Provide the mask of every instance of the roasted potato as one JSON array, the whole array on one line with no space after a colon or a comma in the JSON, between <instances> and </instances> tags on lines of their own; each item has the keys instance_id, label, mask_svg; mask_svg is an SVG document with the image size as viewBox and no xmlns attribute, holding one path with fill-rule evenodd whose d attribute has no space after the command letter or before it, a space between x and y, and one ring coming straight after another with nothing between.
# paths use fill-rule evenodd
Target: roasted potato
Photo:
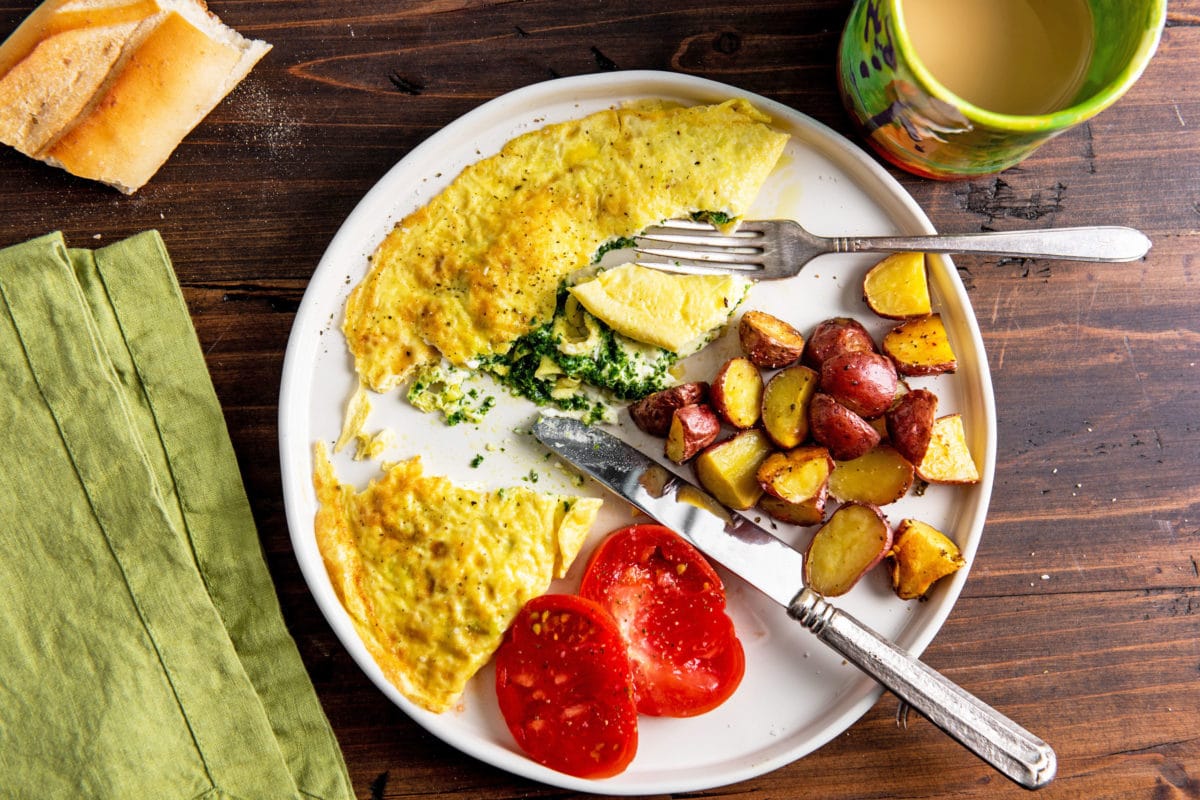
<instances>
[{"instance_id":1,"label":"roasted potato","mask_svg":"<svg viewBox=\"0 0 1200 800\"><path fill-rule=\"evenodd\" d=\"M737 357L729 360L720 368L711 385L711 403L718 414L723 420L734 428L745 429L752 427L759 421L764 388L762 376L758 368L745 357Z\"/></svg>"},{"instance_id":2,"label":"roasted potato","mask_svg":"<svg viewBox=\"0 0 1200 800\"><path fill-rule=\"evenodd\" d=\"M881 436L880 442L886 441L888 436L884 417L876 417L865 421Z\"/></svg>"},{"instance_id":3,"label":"roasted potato","mask_svg":"<svg viewBox=\"0 0 1200 800\"><path fill-rule=\"evenodd\" d=\"M816 525L823 521L826 502L827 492L822 491L818 495L800 503L792 503L774 496L765 494L759 499L758 508L773 518L786 523L804 526Z\"/></svg>"},{"instance_id":4,"label":"roasted potato","mask_svg":"<svg viewBox=\"0 0 1200 800\"><path fill-rule=\"evenodd\" d=\"M893 359L900 374L907 376L933 375L954 372L957 368L957 362L940 315L931 315L906 321L884 335L882 346L883 352Z\"/></svg>"},{"instance_id":5,"label":"roasted potato","mask_svg":"<svg viewBox=\"0 0 1200 800\"><path fill-rule=\"evenodd\" d=\"M881 440L881 434L859 415L838 402L829 395L817 391L809 405L809 420L811 436L817 443L826 447L835 460L846 461L859 457L875 447Z\"/></svg>"},{"instance_id":6,"label":"roasted potato","mask_svg":"<svg viewBox=\"0 0 1200 800\"><path fill-rule=\"evenodd\" d=\"M758 481L766 493L794 504L800 504L824 492L835 463L826 448L814 446L808 446L771 454L765 459L758 469L756 475Z\"/></svg>"},{"instance_id":7,"label":"roasted potato","mask_svg":"<svg viewBox=\"0 0 1200 800\"><path fill-rule=\"evenodd\" d=\"M838 317L825 320L817 325L807 340L801 359L802 363L819 372L826 359L844 352L878 352L877 347L871 335L861 323L851 318Z\"/></svg>"},{"instance_id":8,"label":"roasted potato","mask_svg":"<svg viewBox=\"0 0 1200 800\"><path fill-rule=\"evenodd\" d=\"M881 560L892 547L892 532L879 509L867 504L847 503L838 508L814 535L805 557L805 580L810 589L824 596L839 596L849 591L861 577Z\"/></svg>"},{"instance_id":9,"label":"roasted potato","mask_svg":"<svg viewBox=\"0 0 1200 800\"><path fill-rule=\"evenodd\" d=\"M896 395L898 378L896 368L889 358L878 353L858 351L841 353L825 360L820 371L820 387L822 391L862 417L868 419L881 415L893 404Z\"/></svg>"},{"instance_id":10,"label":"roasted potato","mask_svg":"<svg viewBox=\"0 0 1200 800\"><path fill-rule=\"evenodd\" d=\"M686 462L714 441L718 436L721 427L719 419L707 404L690 404L675 410L665 443L665 456L679 465Z\"/></svg>"},{"instance_id":11,"label":"roasted potato","mask_svg":"<svg viewBox=\"0 0 1200 800\"><path fill-rule=\"evenodd\" d=\"M943 484L972 484L980 481L980 473L968 446L961 415L952 414L938 419L934 423L930 442L923 459L916 466L916 474L926 482Z\"/></svg>"},{"instance_id":12,"label":"roasted potato","mask_svg":"<svg viewBox=\"0 0 1200 800\"><path fill-rule=\"evenodd\" d=\"M898 527L894 539L894 543L888 554L893 589L901 599L916 599L925 596L933 583L963 567L965 562L956 544L942 533L928 524L912 519L904 519Z\"/></svg>"},{"instance_id":13,"label":"roasted potato","mask_svg":"<svg viewBox=\"0 0 1200 800\"><path fill-rule=\"evenodd\" d=\"M694 466L697 477L703 488L724 505L734 509L746 509L755 505L763 494L763 490L757 479L758 468L773 451L767 437L759 429L749 429L709 446L695 458Z\"/></svg>"},{"instance_id":14,"label":"roasted potato","mask_svg":"<svg viewBox=\"0 0 1200 800\"><path fill-rule=\"evenodd\" d=\"M799 445L809 436L808 412L809 403L818 386L820 376L809 367L797 364L779 371L767 383L764 390L761 415L763 428L774 444L783 449L789 449Z\"/></svg>"},{"instance_id":15,"label":"roasted potato","mask_svg":"<svg viewBox=\"0 0 1200 800\"><path fill-rule=\"evenodd\" d=\"M898 253L887 257L870 269L864 278L863 291L864 300L874 313L881 317L895 319L906 319L928 315L931 311L931 302L928 288L925 257L923 253Z\"/></svg>"},{"instance_id":16,"label":"roasted potato","mask_svg":"<svg viewBox=\"0 0 1200 800\"><path fill-rule=\"evenodd\" d=\"M902 456L914 465L920 464L924 457L930 441L937 411L938 399L934 393L925 389L914 389L904 393L885 414L887 435L890 442Z\"/></svg>"},{"instance_id":17,"label":"roasted potato","mask_svg":"<svg viewBox=\"0 0 1200 800\"><path fill-rule=\"evenodd\" d=\"M799 360L804 348L804 340L802 334L791 325L772 315L762 311L752 310L745 313L739 322L738 331L742 351L751 362L760 367L770 369L785 367Z\"/></svg>"},{"instance_id":18,"label":"roasted potato","mask_svg":"<svg viewBox=\"0 0 1200 800\"><path fill-rule=\"evenodd\" d=\"M829 493L841 501L855 501L880 506L895 502L904 496L912 485L914 477L914 466L891 445L880 444L860 457L846 461L837 461L829 478Z\"/></svg>"},{"instance_id":19,"label":"roasted potato","mask_svg":"<svg viewBox=\"0 0 1200 800\"><path fill-rule=\"evenodd\" d=\"M629 406L629 414L638 428L651 435L662 437L667 437L675 410L684 406L706 402L709 394L709 385L705 382L692 382L678 385L651 394Z\"/></svg>"}]
</instances>

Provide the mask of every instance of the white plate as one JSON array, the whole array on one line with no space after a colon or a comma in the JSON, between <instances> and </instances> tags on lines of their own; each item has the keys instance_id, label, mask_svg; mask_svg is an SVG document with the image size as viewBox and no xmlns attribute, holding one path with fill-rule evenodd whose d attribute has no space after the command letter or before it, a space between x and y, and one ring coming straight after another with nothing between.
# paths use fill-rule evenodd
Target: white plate
<instances>
[{"instance_id":1,"label":"white plate","mask_svg":"<svg viewBox=\"0 0 1200 800\"><path fill-rule=\"evenodd\" d=\"M758 776L806 755L846 729L875 703L882 689L787 618L782 609L726 573L730 610L746 649L747 673L733 698L714 712L692 719L641 718L639 753L625 774L602 781L582 780L540 767L517 750L496 708L490 667L473 679L458 709L436 716L412 705L390 685L367 653L333 591L316 546L312 523L317 504L311 482L313 442L337 439L345 403L357 383L340 328L346 296L367 270L367 257L400 217L428 201L468 164L493 153L517 134L639 98L658 97L694 104L745 96L792 136L781 163L766 184L751 216L795 218L816 232L847 234L932 233L933 227L909 195L867 155L833 131L794 110L727 85L673 73L619 72L557 80L524 88L487 103L444 128L405 157L368 192L337 233L316 270L299 309L287 350L281 390L279 425L284 499L295 552L310 589L340 640L378 688L427 730L464 752L510 772L567 789L612 794L660 794L700 790ZM982 344L966 293L950 261L938 258L930 274L936 307L943 313L961 366L955 375L912 381L939 394L939 413L961 411L984 479L974 487L937 487L884 508L892 522L914 515L953 536L970 564L981 535L994 469L995 433L993 396ZM389 427L398 435L383 457L386 462L421 454L427 471L486 486L521 485L532 469L540 475L536 488L577 494L565 474L526 433L537 412L531 403L504 395L482 424L447 427L437 417L422 415L395 394L374 397L368 431ZM822 319L843 314L861 319L879 336L888 325L872 316L860 300L861 275L876 258L831 254L810 265L798 278L756 286L743 308L768 310L806 331ZM889 591L885 570L877 568L836 604L902 646L919 655L942 625L966 580L966 568L939 584L927 602L901 602ZM736 336L726 336L688 362L688 376L705 378L736 349ZM343 455L334 462L340 477L361 487L379 471L378 462L354 462ZM608 502L593 533L594 538L630 521L626 507ZM662 447L640 436L623 415L622 435L652 453ZM779 534L803 547L811 531L780 525ZM556 589L574 590L588 549ZM481 453L484 464L473 470L470 460ZM589 483L582 492L604 493Z\"/></svg>"}]
</instances>

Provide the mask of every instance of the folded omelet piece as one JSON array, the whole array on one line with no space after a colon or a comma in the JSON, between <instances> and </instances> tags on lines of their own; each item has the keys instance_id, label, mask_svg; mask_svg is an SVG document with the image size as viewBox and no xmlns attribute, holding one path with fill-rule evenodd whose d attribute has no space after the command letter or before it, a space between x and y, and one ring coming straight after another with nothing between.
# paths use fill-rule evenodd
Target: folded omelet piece
<instances>
[{"instance_id":1,"label":"folded omelet piece","mask_svg":"<svg viewBox=\"0 0 1200 800\"><path fill-rule=\"evenodd\" d=\"M690 275L669 273L629 263L602 271L593 278L573 286L568 290L588 311L618 332L636 341L654 345L681 356L689 355L704 345L710 336L725 324L748 291L749 281L743 277L729 274Z\"/></svg>"},{"instance_id":2,"label":"folded omelet piece","mask_svg":"<svg viewBox=\"0 0 1200 800\"><path fill-rule=\"evenodd\" d=\"M768 126L769 118L742 99L716 105L680 107L657 102L605 110L577 120L551 125L513 139L497 154L469 166L437 197L399 222L374 253L369 272L348 297L343 328L360 378L376 392L393 388L415 367L445 358L457 366L468 366L476 358L506 352L513 341L553 317L557 291L564 278L589 264L602 244L634 235L660 220L702 211L744 215L781 154L788 136Z\"/></svg>"},{"instance_id":3,"label":"folded omelet piece","mask_svg":"<svg viewBox=\"0 0 1200 800\"><path fill-rule=\"evenodd\" d=\"M518 487L487 491L464 488L443 477L424 475L419 458L394 464L360 493L337 480L323 443L316 444L314 481L319 505L315 522L317 543L336 592L372 657L402 694L420 706L439 713L453 706L469 679L490 659L512 620L527 601L547 591L553 578L563 577L582 546L601 504L601 500L540 493Z\"/></svg>"}]
</instances>

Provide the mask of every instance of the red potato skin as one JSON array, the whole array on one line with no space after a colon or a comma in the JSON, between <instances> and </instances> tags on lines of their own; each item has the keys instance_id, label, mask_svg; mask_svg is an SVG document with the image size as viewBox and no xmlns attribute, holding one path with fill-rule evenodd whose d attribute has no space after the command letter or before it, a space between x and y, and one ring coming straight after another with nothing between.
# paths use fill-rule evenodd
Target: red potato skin
<instances>
[{"instance_id":1,"label":"red potato skin","mask_svg":"<svg viewBox=\"0 0 1200 800\"><path fill-rule=\"evenodd\" d=\"M745 313L739 323L738 331L740 344L743 352L750 361L757 366L768 369L785 367L797 361L803 352L804 342L802 334L791 325L765 312L752 310Z\"/></svg>"},{"instance_id":2,"label":"red potato skin","mask_svg":"<svg viewBox=\"0 0 1200 800\"><path fill-rule=\"evenodd\" d=\"M759 501L759 508L775 519L787 523L805 526L819 525L823 520L827 497L827 490L823 488L817 496L808 501L798 504L793 504L774 496L765 494Z\"/></svg>"},{"instance_id":3,"label":"red potato skin","mask_svg":"<svg viewBox=\"0 0 1200 800\"><path fill-rule=\"evenodd\" d=\"M924 458L930 442L937 411L938 399L935 394L925 389L917 389L906 392L884 416L889 439L894 447L906 460L915 465L920 464Z\"/></svg>"},{"instance_id":4,"label":"red potato skin","mask_svg":"<svg viewBox=\"0 0 1200 800\"><path fill-rule=\"evenodd\" d=\"M826 360L822 366L820 384L822 390L840 403L864 418L869 419L882 415L895 402L898 380L898 375L894 364L888 357L872 352L858 351L841 353Z\"/></svg>"},{"instance_id":5,"label":"red potato skin","mask_svg":"<svg viewBox=\"0 0 1200 800\"><path fill-rule=\"evenodd\" d=\"M877 445L881 439L880 433L858 414L838 402L830 395L819 392L813 396L809 409L810 432L814 440L828 449L831 456L838 461L847 461L861 456Z\"/></svg>"},{"instance_id":6,"label":"red potato skin","mask_svg":"<svg viewBox=\"0 0 1200 800\"><path fill-rule=\"evenodd\" d=\"M656 392L630 405L629 410L631 417L638 428L653 436L664 437L668 435L674 412L684 406L706 402L709 395L709 384L705 382L692 382L682 384Z\"/></svg>"},{"instance_id":7,"label":"red potato skin","mask_svg":"<svg viewBox=\"0 0 1200 800\"><path fill-rule=\"evenodd\" d=\"M721 422L710 407L704 404L690 404L675 410L668 434L665 449L666 456L675 463L682 464L689 460L715 440L720 432Z\"/></svg>"},{"instance_id":8,"label":"red potato skin","mask_svg":"<svg viewBox=\"0 0 1200 800\"><path fill-rule=\"evenodd\" d=\"M839 317L826 320L818 324L806 342L801 359L802 363L820 372L825 361L833 356L846 352L877 352L878 349L871 335L861 323L849 317Z\"/></svg>"}]
</instances>

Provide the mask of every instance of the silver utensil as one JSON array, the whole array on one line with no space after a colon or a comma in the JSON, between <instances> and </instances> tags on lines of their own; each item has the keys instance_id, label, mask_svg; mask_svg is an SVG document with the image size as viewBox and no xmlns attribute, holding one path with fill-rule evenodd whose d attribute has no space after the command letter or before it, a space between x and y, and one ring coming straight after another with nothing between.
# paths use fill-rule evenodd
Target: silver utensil
<instances>
[{"instance_id":1,"label":"silver utensil","mask_svg":"<svg viewBox=\"0 0 1200 800\"><path fill-rule=\"evenodd\" d=\"M786 608L789 615L932 722L1019 785L1038 789L1053 780L1057 758L1049 745L803 586L803 554L746 518L729 514L716 500L609 433L565 417L541 417L532 429L535 437L545 446L588 474L651 517L684 536L701 551Z\"/></svg>"},{"instance_id":2,"label":"silver utensil","mask_svg":"<svg viewBox=\"0 0 1200 800\"><path fill-rule=\"evenodd\" d=\"M1003 256L1109 262L1133 261L1144 256L1152 244L1148 238L1136 229L1113 226L1081 227L953 235L845 237L823 237L812 234L792 220L741 221L734 231L726 233L706 222L672 219L653 227L634 239L640 265L667 271L690 273L739 272L759 281L795 276L813 258L828 253L922 252L931 253L979 253Z\"/></svg>"}]
</instances>

